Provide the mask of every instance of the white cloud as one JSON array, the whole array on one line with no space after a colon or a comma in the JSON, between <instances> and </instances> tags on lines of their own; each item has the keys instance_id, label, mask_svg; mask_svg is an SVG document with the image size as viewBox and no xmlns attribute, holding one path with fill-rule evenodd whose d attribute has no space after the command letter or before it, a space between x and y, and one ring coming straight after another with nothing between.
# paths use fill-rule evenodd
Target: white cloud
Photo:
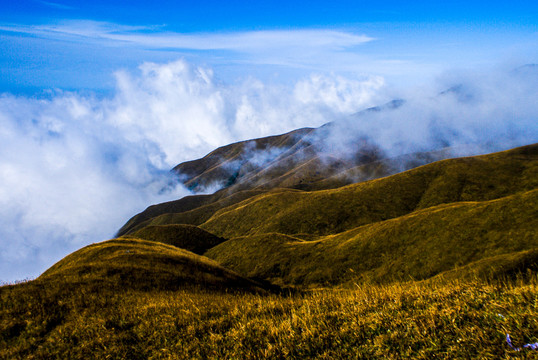
<instances>
[{"instance_id":1,"label":"white cloud","mask_svg":"<svg viewBox=\"0 0 538 360\"><path fill-rule=\"evenodd\" d=\"M383 100L378 94L383 82L373 78L344 79L313 76L289 86L272 86L251 78L237 85L225 85L215 79L211 69L193 66L182 60L166 64L144 63L137 73L118 72L116 93L104 99L72 93L53 93L48 100L7 95L0 96L0 274L3 281L37 275L62 257L86 244L107 239L130 217L152 204L180 197L188 192L179 186L171 193L159 193L169 180L169 169L180 162L200 157L217 147L235 141L279 133L305 126L317 126Z\"/></svg>"},{"instance_id":2,"label":"white cloud","mask_svg":"<svg viewBox=\"0 0 538 360\"><path fill-rule=\"evenodd\" d=\"M357 46L375 39L370 37L349 32L325 29L267 30L236 32L206 33L181 33L164 31L162 27L140 26L130 26L111 23L86 20L71 20L61 22L57 24L33 25L6 25L0 26L0 30L30 34L46 38L61 39L67 39L75 37L88 39L96 41L114 41L116 45L129 44L151 48L166 49L215 50L229 50L243 52L269 52L284 49L294 49L301 51L308 49L322 49L339 50Z\"/></svg>"},{"instance_id":3,"label":"white cloud","mask_svg":"<svg viewBox=\"0 0 538 360\"><path fill-rule=\"evenodd\" d=\"M62 4L57 2L53 2L40 0L36 0L36 2L40 3L46 6L58 9L65 10L71 10L75 9L74 7Z\"/></svg>"},{"instance_id":4,"label":"white cloud","mask_svg":"<svg viewBox=\"0 0 538 360\"><path fill-rule=\"evenodd\" d=\"M294 91L294 96L300 101L305 104L315 104L316 107L323 103L327 109L334 109L342 113L351 113L364 106L365 104L372 103L372 97L378 95L378 91L384 87L384 79L381 77L371 77L364 81L360 82L348 79L344 77L335 75L331 76L313 75L309 79L300 81L296 85Z\"/></svg>"},{"instance_id":5,"label":"white cloud","mask_svg":"<svg viewBox=\"0 0 538 360\"><path fill-rule=\"evenodd\" d=\"M517 70L491 69L480 72L455 72L447 73L438 79L437 83L421 89L409 89L400 95L406 102L398 108L388 111L370 112L362 116L349 118L339 127L335 127L332 136L332 143L344 148L362 134L370 137L377 143L391 156L418 151L425 151L449 146L455 149L455 155L466 155L496 151L533 143L538 141L538 104L535 100L538 96L538 68L534 66L526 66Z\"/></svg>"},{"instance_id":6,"label":"white cloud","mask_svg":"<svg viewBox=\"0 0 538 360\"><path fill-rule=\"evenodd\" d=\"M168 31L165 26L135 26L87 20L66 20L51 24L37 24L33 25L13 24L0 24L0 32L11 42L16 43L24 50L34 43L46 52L51 52L58 56L70 49L66 54L66 66L70 67L80 63L90 66L95 74L84 74L91 79L110 70L106 67L111 61L130 64L137 63L140 58L160 62L187 56L193 61L201 61L217 66L221 65L231 71L236 71L245 75L249 71L244 67L247 65L258 70L250 73L258 76L261 71L276 73L284 72L290 74L289 70L303 71L302 76L312 71L336 71L365 72L378 66L378 61L369 57L360 57L362 45L374 41L372 37L351 31L328 29L311 29L265 30L230 32L183 33ZM79 58L78 53L92 50L92 62L88 63L86 58ZM104 85L102 80L92 85L98 89ZM49 83L57 84L61 79L49 79ZM49 62L50 58L44 58L40 64ZM21 58L20 63L27 63L29 59ZM28 74L28 69L21 69L22 74ZM47 78L47 74L37 74L41 77ZM9 65L18 68L16 62Z\"/></svg>"},{"instance_id":7,"label":"white cloud","mask_svg":"<svg viewBox=\"0 0 538 360\"><path fill-rule=\"evenodd\" d=\"M171 193L159 195L158 191L166 185L168 172L155 167L148 160L157 150L144 148L138 143L125 139L103 115L102 104L94 99L82 98L73 94L60 94L49 100L40 100L9 96L0 96L0 124L2 129L0 151L0 177L1 181L0 202L0 272L4 280L36 275L68 253L84 245L111 237L120 223L152 202L168 200L188 193L179 187Z\"/></svg>"}]
</instances>

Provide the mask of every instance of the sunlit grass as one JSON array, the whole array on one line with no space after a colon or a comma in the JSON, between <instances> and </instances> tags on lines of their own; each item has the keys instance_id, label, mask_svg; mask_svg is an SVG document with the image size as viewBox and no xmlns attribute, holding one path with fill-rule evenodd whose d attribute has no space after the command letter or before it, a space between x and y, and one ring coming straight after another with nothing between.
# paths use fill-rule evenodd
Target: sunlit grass
<instances>
[{"instance_id":1,"label":"sunlit grass","mask_svg":"<svg viewBox=\"0 0 538 360\"><path fill-rule=\"evenodd\" d=\"M536 234L536 220L538 205L538 190L533 190L494 200L479 202L461 202L436 206L396 218L365 225L339 234L319 237L314 241L305 241L288 235L273 233L237 237L221 243L204 254L220 264L245 276L264 278L279 284L314 285L330 286L356 282L388 282L426 279L451 270L451 276L456 278L476 274L488 277L495 275L503 276L530 268L537 271L538 241Z\"/></svg>"},{"instance_id":2,"label":"sunlit grass","mask_svg":"<svg viewBox=\"0 0 538 360\"><path fill-rule=\"evenodd\" d=\"M505 338L508 332L516 345L538 341L538 321L536 317L538 304L537 280L534 276L530 282L515 284L489 284L482 282L451 282L447 284L404 283L382 286L361 286L351 290L320 290L290 295L227 294L195 290L170 292L112 291L96 288L70 288L58 283L42 284L35 282L0 288L2 321L1 319L0 358L121 358L125 359L148 358L208 359L307 358L497 358L530 356L532 350L518 353L508 347Z\"/></svg>"}]
</instances>

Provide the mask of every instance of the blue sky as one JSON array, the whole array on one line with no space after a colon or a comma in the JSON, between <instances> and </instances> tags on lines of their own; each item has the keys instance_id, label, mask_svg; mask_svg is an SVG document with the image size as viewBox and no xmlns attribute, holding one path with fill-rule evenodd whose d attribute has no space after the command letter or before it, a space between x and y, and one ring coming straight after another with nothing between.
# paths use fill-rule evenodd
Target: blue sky
<instances>
[{"instance_id":1,"label":"blue sky","mask_svg":"<svg viewBox=\"0 0 538 360\"><path fill-rule=\"evenodd\" d=\"M165 62L183 58L193 63L211 66L223 81L231 82L249 76L272 81L294 80L313 72L327 72L380 75L395 83L421 81L452 68L481 67L501 62L538 62L538 6L535 1L505 2L448 1L444 2L420 1L334 1L133 1L1 0L0 8L0 92L29 94L51 88L108 92L116 85L113 75L118 69L134 69L144 61Z\"/></svg>"}]
</instances>

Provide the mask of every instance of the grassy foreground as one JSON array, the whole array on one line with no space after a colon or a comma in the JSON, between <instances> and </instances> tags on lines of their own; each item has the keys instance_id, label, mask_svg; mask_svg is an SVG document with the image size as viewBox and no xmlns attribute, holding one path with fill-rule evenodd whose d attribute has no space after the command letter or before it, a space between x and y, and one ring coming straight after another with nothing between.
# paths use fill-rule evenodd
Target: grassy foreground
<instances>
[{"instance_id":1,"label":"grassy foreground","mask_svg":"<svg viewBox=\"0 0 538 360\"><path fill-rule=\"evenodd\" d=\"M38 281L0 288L0 359L78 358L91 359L256 359L263 358L320 359L361 358L527 358L538 357L538 351L528 350L516 352L507 345L505 338L509 332L515 346L538 341L538 281L534 275L530 281L510 284L490 284L476 281L439 284L415 282L381 286L363 286L350 290L322 290L290 295L270 295L211 292L202 290L156 291L112 290Z\"/></svg>"}]
</instances>

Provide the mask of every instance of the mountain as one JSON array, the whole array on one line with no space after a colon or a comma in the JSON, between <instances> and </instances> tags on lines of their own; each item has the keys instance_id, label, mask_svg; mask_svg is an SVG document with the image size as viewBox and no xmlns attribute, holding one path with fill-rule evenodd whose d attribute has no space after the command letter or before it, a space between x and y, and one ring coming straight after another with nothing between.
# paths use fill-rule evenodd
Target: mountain
<instances>
[{"instance_id":1,"label":"mountain","mask_svg":"<svg viewBox=\"0 0 538 360\"><path fill-rule=\"evenodd\" d=\"M287 286L321 286L350 285L357 282L391 282L406 279L429 279L446 272L463 276L471 270L455 272L455 268L468 268L495 259L490 270L481 270L480 274L508 275L534 268L531 251L538 246L537 226L538 148L537 144L493 154L442 160L388 176L337 187L331 177L310 182L308 191L292 183L290 187L252 184L249 180L268 170L253 170L254 175L237 177L235 183L211 195L195 195L172 202L153 206L129 221L120 231L121 235L152 233L146 238L167 237L168 226L187 224L219 237L218 244L207 248L204 255L245 276L266 280ZM364 167L385 166L378 176L390 173L386 164L394 164L392 170L403 157L375 161L373 156L370 162L350 168L345 173ZM449 151L439 151L429 154L415 154L407 159L415 159L420 155L424 162L446 155ZM508 258L513 260L504 272L497 272L493 265ZM266 145L277 140L294 138L298 133L262 140ZM211 154L192 165L209 161ZM212 153L226 154L230 148ZM518 261L522 255L526 260Z\"/></svg>"},{"instance_id":2,"label":"mountain","mask_svg":"<svg viewBox=\"0 0 538 360\"><path fill-rule=\"evenodd\" d=\"M280 187L307 189L321 186L316 182L325 181L332 176L339 175L330 186L336 187L393 173L417 166L417 162L423 164L444 158L448 154L440 152L398 158L389 160L383 150L365 135L348 134L347 122L358 122L372 112L385 112L397 109L406 103L399 98L383 105L367 109L352 115L344 121L328 123L318 128L303 128L279 135L244 141L218 148L203 158L182 163L173 168L185 186L195 192L203 192L207 189L226 188L228 194L249 189L268 189Z\"/></svg>"},{"instance_id":3,"label":"mountain","mask_svg":"<svg viewBox=\"0 0 538 360\"><path fill-rule=\"evenodd\" d=\"M340 123L329 123L317 128L303 128L284 134L234 143L217 149L200 159L182 163L172 168L180 181L194 193L204 192L208 189L217 189L212 195L193 195L178 200L150 206L146 210L130 219L118 232L118 237L150 224L160 225L178 223L199 225L208 219L213 212L256 195L281 188L311 191L338 188L346 185L383 177L446 158L452 157L453 149L447 148L411 153L390 157L377 145L366 136L345 136L345 126ZM368 112L391 111L403 105L404 100L396 100L382 106L368 109L352 116L349 121L358 120ZM179 220L176 216L181 213L190 219Z\"/></svg>"}]
</instances>

